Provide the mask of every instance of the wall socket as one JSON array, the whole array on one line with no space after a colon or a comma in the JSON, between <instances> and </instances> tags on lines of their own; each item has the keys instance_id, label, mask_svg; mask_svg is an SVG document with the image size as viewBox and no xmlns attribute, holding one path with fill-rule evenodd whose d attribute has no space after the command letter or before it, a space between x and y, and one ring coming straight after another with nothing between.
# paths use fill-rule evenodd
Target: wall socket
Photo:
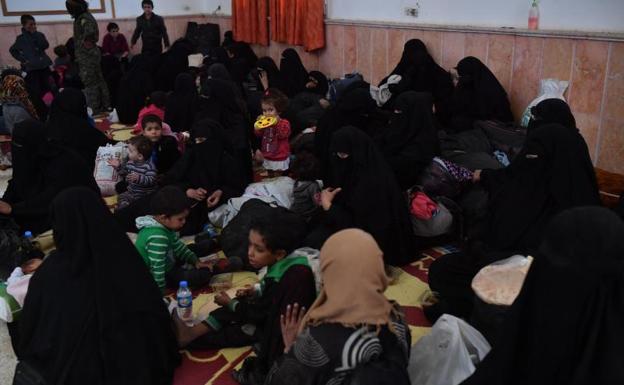
<instances>
[{"instance_id":1,"label":"wall socket","mask_svg":"<svg viewBox=\"0 0 624 385\"><path fill-rule=\"evenodd\" d=\"M419 16L419 9L420 7L418 3L417 3L415 7L405 7L404 10L405 15L418 18L417 17Z\"/></svg>"}]
</instances>

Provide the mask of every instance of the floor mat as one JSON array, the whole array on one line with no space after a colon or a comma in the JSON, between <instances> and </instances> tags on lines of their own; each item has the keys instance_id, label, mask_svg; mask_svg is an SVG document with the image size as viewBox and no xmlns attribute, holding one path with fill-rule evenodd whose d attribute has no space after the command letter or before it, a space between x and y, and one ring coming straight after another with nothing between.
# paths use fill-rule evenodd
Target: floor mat
<instances>
[{"instance_id":1,"label":"floor mat","mask_svg":"<svg viewBox=\"0 0 624 385\"><path fill-rule=\"evenodd\" d=\"M386 296L402 305L412 334L412 343L416 343L419 339L428 332L431 326L424 316L421 306L422 301L429 289L427 283L428 268L433 261L443 255L459 251L455 247L451 246L431 248L423 253L423 257L410 265L402 268L392 268L391 284L386 292ZM249 347L244 348L198 351L182 351L182 363L175 373L174 385L238 385L231 377L232 370L240 368L244 359L253 353ZM194 300L194 306L196 310L212 300L213 295L209 293L202 293ZM235 286L242 286L253 278L247 273L235 273L233 282Z\"/></svg>"}]
</instances>

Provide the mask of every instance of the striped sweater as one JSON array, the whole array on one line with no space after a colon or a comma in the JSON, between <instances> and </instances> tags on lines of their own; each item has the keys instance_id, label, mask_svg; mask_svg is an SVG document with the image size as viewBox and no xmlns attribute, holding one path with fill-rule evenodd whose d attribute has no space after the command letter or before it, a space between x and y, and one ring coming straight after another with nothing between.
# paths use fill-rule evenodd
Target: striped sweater
<instances>
[{"instance_id":1,"label":"striped sweater","mask_svg":"<svg viewBox=\"0 0 624 385\"><path fill-rule=\"evenodd\" d=\"M126 176L131 173L134 173L138 175L138 180L135 182L128 182L128 191L133 197L138 198L145 196L156 190L157 186L156 180L157 172L155 167L151 161L137 162L139 161L129 161L120 168L120 173Z\"/></svg>"},{"instance_id":2,"label":"striped sweater","mask_svg":"<svg viewBox=\"0 0 624 385\"><path fill-rule=\"evenodd\" d=\"M166 228L158 222L151 216L144 216L136 219L136 224L140 231L135 244L144 261L149 268L153 277L160 289L164 291L166 287L166 283L165 274L173 268L177 261L184 263L195 264L198 260L197 256L180 240L176 233Z\"/></svg>"}]
</instances>

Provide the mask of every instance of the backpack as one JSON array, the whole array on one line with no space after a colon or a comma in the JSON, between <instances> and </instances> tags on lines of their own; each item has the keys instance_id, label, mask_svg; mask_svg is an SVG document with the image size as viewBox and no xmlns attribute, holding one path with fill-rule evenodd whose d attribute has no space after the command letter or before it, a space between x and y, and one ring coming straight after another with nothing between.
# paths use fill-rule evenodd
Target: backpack
<instances>
[{"instance_id":1,"label":"backpack","mask_svg":"<svg viewBox=\"0 0 624 385\"><path fill-rule=\"evenodd\" d=\"M335 105L342 95L347 88L352 84L363 80L363 76L356 72L344 75L344 78L334 79L330 82L329 93L329 100L332 105Z\"/></svg>"}]
</instances>

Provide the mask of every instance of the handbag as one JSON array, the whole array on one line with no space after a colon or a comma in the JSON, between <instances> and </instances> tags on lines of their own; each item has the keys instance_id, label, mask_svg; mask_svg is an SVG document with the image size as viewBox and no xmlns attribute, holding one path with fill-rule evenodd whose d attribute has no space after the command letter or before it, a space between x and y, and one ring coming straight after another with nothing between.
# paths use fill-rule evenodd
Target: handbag
<instances>
[{"instance_id":1,"label":"handbag","mask_svg":"<svg viewBox=\"0 0 624 385\"><path fill-rule=\"evenodd\" d=\"M13 381L13 385L53 385L47 381L41 373L41 370L36 367L33 363L21 360L18 363L16 367ZM92 310L85 325L68 361L67 362L59 379L58 384L64 384L65 380L67 377L75 359L79 347L84 338L89 325L94 315L94 311Z\"/></svg>"}]
</instances>

